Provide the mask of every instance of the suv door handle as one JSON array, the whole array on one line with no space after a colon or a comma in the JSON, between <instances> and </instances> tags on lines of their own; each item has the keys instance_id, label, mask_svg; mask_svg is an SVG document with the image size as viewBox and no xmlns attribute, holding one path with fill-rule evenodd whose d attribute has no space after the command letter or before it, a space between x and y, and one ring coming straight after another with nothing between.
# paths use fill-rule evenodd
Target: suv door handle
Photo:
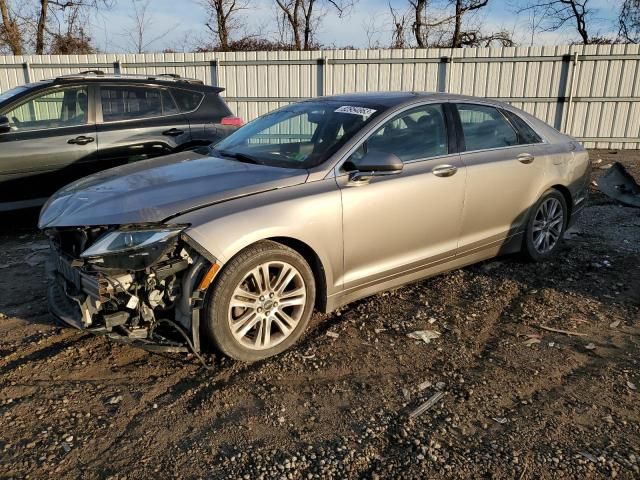
<instances>
[{"instance_id":1,"label":"suv door handle","mask_svg":"<svg viewBox=\"0 0 640 480\"><path fill-rule=\"evenodd\" d=\"M443 177L449 177L453 175L457 172L458 169L454 166L450 165L438 165L432 169L432 173L436 176Z\"/></svg>"},{"instance_id":2,"label":"suv door handle","mask_svg":"<svg viewBox=\"0 0 640 480\"><path fill-rule=\"evenodd\" d=\"M517 156L517 158L521 163L525 164L529 164L533 162L535 158L532 154L526 153L522 153Z\"/></svg>"},{"instance_id":3,"label":"suv door handle","mask_svg":"<svg viewBox=\"0 0 640 480\"><path fill-rule=\"evenodd\" d=\"M161 133L166 136L178 136L183 134L185 132L182 130L180 130L176 128L172 128L168 130Z\"/></svg>"},{"instance_id":4,"label":"suv door handle","mask_svg":"<svg viewBox=\"0 0 640 480\"><path fill-rule=\"evenodd\" d=\"M95 139L92 137L82 136L78 136L78 137L70 139L69 139L67 143L70 144L85 145L89 143L94 142Z\"/></svg>"}]
</instances>

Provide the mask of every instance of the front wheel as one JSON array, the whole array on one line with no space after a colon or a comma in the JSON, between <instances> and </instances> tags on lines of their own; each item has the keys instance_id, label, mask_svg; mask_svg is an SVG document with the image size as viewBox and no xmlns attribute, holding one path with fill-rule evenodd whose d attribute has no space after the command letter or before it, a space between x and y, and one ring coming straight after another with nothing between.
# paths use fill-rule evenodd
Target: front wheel
<instances>
[{"instance_id":1,"label":"front wheel","mask_svg":"<svg viewBox=\"0 0 640 480\"><path fill-rule=\"evenodd\" d=\"M540 261L550 257L556 252L561 242L567 223L568 218L566 201L563 195L554 188L545 192L532 209L532 213L527 224L523 246L523 253L530 259L536 261Z\"/></svg>"},{"instance_id":2,"label":"front wheel","mask_svg":"<svg viewBox=\"0 0 640 480\"><path fill-rule=\"evenodd\" d=\"M281 353L295 343L305 330L313 310L315 299L315 284L313 274L305 259L294 250L275 242L263 241L242 251L224 267L210 292L204 326L205 339L210 341L224 354L240 361L253 362Z\"/></svg>"}]
</instances>

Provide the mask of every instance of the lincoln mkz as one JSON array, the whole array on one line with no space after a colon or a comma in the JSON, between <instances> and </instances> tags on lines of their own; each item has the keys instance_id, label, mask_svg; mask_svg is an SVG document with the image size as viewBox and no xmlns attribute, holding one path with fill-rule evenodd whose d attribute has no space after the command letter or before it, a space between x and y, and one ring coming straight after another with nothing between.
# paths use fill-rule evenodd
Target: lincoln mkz
<instances>
[{"instance_id":1,"label":"lincoln mkz","mask_svg":"<svg viewBox=\"0 0 640 480\"><path fill-rule=\"evenodd\" d=\"M503 254L520 252L533 261L543 260L557 252L564 232L584 206L590 168L587 153L579 143L523 111L497 101L451 95L406 92L354 94L319 98L289 105L258 118L208 148L139 161L85 177L59 190L44 206L38 223L51 240L52 254L48 267L50 308L54 315L71 325L150 349L211 348L242 361L256 361L282 352L301 338L314 309L327 313L355 299Z\"/></svg>"}]
</instances>

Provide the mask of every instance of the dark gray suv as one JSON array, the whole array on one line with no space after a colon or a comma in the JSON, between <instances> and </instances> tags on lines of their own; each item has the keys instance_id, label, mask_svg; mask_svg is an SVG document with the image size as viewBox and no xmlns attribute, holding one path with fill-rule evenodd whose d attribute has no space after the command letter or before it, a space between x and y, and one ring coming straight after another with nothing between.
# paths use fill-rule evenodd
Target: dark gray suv
<instances>
[{"instance_id":1,"label":"dark gray suv","mask_svg":"<svg viewBox=\"0 0 640 480\"><path fill-rule=\"evenodd\" d=\"M0 93L0 212L42 205L51 194L72 181L104 169L158 156L193 149L216 142L242 125L242 120L234 116L219 94L224 89L204 85L201 81L170 75L147 76L115 75L92 71L29 84Z\"/></svg>"}]
</instances>

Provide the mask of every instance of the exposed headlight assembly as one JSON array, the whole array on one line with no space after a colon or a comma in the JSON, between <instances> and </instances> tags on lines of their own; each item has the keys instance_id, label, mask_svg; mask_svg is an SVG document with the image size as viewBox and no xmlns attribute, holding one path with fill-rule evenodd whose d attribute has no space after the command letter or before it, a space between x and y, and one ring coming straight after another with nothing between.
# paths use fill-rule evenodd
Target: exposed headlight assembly
<instances>
[{"instance_id":1,"label":"exposed headlight assembly","mask_svg":"<svg viewBox=\"0 0 640 480\"><path fill-rule=\"evenodd\" d=\"M79 256L94 263L99 264L106 268L143 269L154 263L167 249L175 243L175 239L185 227L177 227L173 228L163 228L120 230L107 233L100 238Z\"/></svg>"}]
</instances>

